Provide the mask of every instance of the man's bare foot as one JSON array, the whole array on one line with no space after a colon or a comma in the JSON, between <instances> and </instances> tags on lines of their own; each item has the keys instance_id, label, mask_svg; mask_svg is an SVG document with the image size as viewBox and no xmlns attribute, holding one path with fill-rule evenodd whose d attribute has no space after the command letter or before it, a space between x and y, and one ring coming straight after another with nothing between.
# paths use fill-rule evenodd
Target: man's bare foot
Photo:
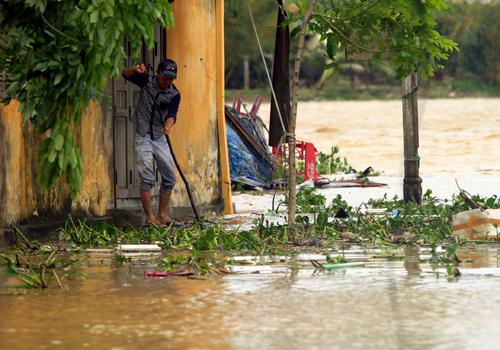
<instances>
[{"instance_id":1,"label":"man's bare foot","mask_svg":"<svg viewBox=\"0 0 500 350\"><path fill-rule=\"evenodd\" d=\"M161 223L161 224L166 225L170 224L171 220L169 216L168 203L169 205L171 194L171 192L161 192L160 195L160 199L158 211L158 218Z\"/></svg>"},{"instance_id":2,"label":"man's bare foot","mask_svg":"<svg viewBox=\"0 0 500 350\"><path fill-rule=\"evenodd\" d=\"M160 222L163 225L169 225L171 222L171 217L170 219L169 215L162 215L158 218Z\"/></svg>"},{"instance_id":3,"label":"man's bare foot","mask_svg":"<svg viewBox=\"0 0 500 350\"><path fill-rule=\"evenodd\" d=\"M148 225L152 224L157 226L161 225L161 222L156 217L152 215L153 216L148 216L146 219L146 225Z\"/></svg>"}]
</instances>

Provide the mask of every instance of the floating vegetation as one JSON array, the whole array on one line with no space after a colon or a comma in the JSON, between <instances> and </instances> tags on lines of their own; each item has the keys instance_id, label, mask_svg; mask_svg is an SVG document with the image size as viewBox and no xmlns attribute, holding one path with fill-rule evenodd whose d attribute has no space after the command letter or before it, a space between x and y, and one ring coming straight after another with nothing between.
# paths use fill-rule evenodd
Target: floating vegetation
<instances>
[{"instance_id":1,"label":"floating vegetation","mask_svg":"<svg viewBox=\"0 0 500 350\"><path fill-rule=\"evenodd\" d=\"M429 190L424 194L422 204L406 203L397 197L372 200L356 208L351 207L339 194L330 203L313 188L304 187L297 193L297 224L292 227L271 222L264 215L254 220L252 228L243 230L238 227L228 227L223 221L180 227L171 226L165 227L150 226L146 228L119 227L109 224L92 225L83 220L68 219L64 227L55 232L64 246L58 248L29 240L17 229L17 244L14 251L0 256L6 263L9 274L22 282L25 287L46 288L53 280L62 288L62 283L57 271L64 270L74 262L74 254L66 254L70 259L63 258L63 250L68 249L74 252L94 248L114 248L123 244L156 244L170 255L160 258L153 272L185 274L189 271L199 275L225 273L226 260L209 258L202 252L226 252L231 251L248 252L255 255L281 255L301 249L328 249L351 243L389 248L404 245L429 245L432 250L430 264L446 266L449 276L457 276L460 272L457 267L460 262L458 258L458 249L466 241L457 239L452 233L451 219L453 214L475 206L482 208L499 208L500 202L497 197L484 198L476 195L470 196L462 191L449 202L436 199ZM113 262L117 265L132 263L132 258L120 251L116 251ZM326 265L349 263L343 254L333 257L326 255ZM437 246L445 246L444 250L437 251ZM175 255L176 250L188 255Z\"/></svg>"},{"instance_id":2,"label":"floating vegetation","mask_svg":"<svg viewBox=\"0 0 500 350\"><path fill-rule=\"evenodd\" d=\"M188 271L192 274L204 275L225 274L231 272L225 267L228 259L224 257L219 257L214 254L204 254L199 251L195 250L189 255L169 255L164 257L158 261L155 271L168 272L172 272L183 275L188 275Z\"/></svg>"},{"instance_id":3,"label":"floating vegetation","mask_svg":"<svg viewBox=\"0 0 500 350\"><path fill-rule=\"evenodd\" d=\"M14 250L8 253L0 254L0 258L5 261L8 275L16 279L22 283L19 287L30 288L47 288L53 279L61 289L63 287L62 282L56 270L63 270L72 265L76 261L73 259L64 259L60 251L55 247L51 245L42 245L35 241L31 241L18 229L16 229L16 236L17 242Z\"/></svg>"},{"instance_id":4,"label":"floating vegetation","mask_svg":"<svg viewBox=\"0 0 500 350\"><path fill-rule=\"evenodd\" d=\"M427 244L436 246L445 242L454 242L456 238L452 235L451 222L452 215L468 207L462 195L454 195L452 202L442 201L433 196L430 189L423 196L423 201L421 205L411 202L406 203L397 197L389 199L385 195L382 199L372 200L354 209L338 194L328 205L324 196L316 192L314 188L304 187L297 193L297 225L293 227L271 223L263 216L253 221L253 229L242 230L237 227L227 228L223 222L199 224L178 228L173 226L163 227L151 226L140 229L132 227L119 228L109 224L90 225L84 221L69 218L65 226L58 231L59 237L72 245L84 248L113 247L117 242L135 244L156 243L166 250L227 251L249 251L261 254L288 247L298 246L330 246L340 241L388 246L404 244ZM474 201L485 207L500 207L500 203L496 197L484 198L473 196Z\"/></svg>"}]
</instances>

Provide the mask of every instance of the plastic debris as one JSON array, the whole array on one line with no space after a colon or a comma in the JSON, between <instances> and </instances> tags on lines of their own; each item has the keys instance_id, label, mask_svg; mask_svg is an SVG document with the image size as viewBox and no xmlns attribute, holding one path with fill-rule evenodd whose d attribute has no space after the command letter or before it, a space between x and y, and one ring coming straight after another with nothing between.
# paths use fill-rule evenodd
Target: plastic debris
<instances>
[{"instance_id":1,"label":"plastic debris","mask_svg":"<svg viewBox=\"0 0 500 350\"><path fill-rule=\"evenodd\" d=\"M489 209L485 210L479 209L471 209L473 210L464 211L453 215L452 222L452 229L454 234L463 239L474 240L488 240L497 239L500 233L500 209Z\"/></svg>"},{"instance_id":2,"label":"plastic debris","mask_svg":"<svg viewBox=\"0 0 500 350\"><path fill-rule=\"evenodd\" d=\"M155 244L122 244L124 245L119 245L117 246L117 250L125 252L126 251L161 251L161 247Z\"/></svg>"},{"instance_id":3,"label":"plastic debris","mask_svg":"<svg viewBox=\"0 0 500 350\"><path fill-rule=\"evenodd\" d=\"M194 272L190 270L184 270L182 271L172 271L168 272L156 271L145 271L145 276L148 277L160 277L181 276L190 276L194 274Z\"/></svg>"}]
</instances>

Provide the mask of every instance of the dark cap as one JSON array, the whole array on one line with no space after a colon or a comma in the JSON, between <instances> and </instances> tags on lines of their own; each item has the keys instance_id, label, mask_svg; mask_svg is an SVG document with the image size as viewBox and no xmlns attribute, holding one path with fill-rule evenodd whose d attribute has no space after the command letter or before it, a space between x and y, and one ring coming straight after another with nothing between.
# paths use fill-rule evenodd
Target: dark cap
<instances>
[{"instance_id":1,"label":"dark cap","mask_svg":"<svg viewBox=\"0 0 500 350\"><path fill-rule=\"evenodd\" d=\"M177 74L177 66L176 62L170 59L168 59L161 61L158 65L158 72L163 75L169 77L176 78Z\"/></svg>"}]
</instances>

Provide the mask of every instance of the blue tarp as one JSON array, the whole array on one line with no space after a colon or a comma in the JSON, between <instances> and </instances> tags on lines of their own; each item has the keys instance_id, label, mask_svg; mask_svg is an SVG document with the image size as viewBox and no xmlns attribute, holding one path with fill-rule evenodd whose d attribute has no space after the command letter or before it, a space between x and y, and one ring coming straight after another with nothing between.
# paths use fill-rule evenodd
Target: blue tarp
<instances>
[{"instance_id":1,"label":"blue tarp","mask_svg":"<svg viewBox=\"0 0 500 350\"><path fill-rule=\"evenodd\" d=\"M229 155L230 173L232 183L241 183L253 187L262 187L267 188L272 187L272 177L273 167L269 160L271 156L269 152L268 158L263 157L254 150L228 119L226 125L228 148ZM251 122L242 120L240 124L252 137L254 141L260 145L263 149L267 150L268 148L261 136L256 131ZM235 117L235 112L231 114Z\"/></svg>"}]
</instances>

